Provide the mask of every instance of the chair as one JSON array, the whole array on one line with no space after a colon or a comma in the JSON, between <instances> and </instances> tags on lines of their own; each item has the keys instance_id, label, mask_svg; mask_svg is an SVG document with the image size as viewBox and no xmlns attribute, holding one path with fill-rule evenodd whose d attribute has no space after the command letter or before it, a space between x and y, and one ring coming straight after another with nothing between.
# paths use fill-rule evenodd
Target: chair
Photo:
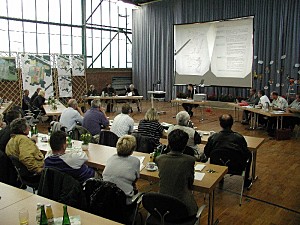
<instances>
[{"instance_id":1,"label":"chair","mask_svg":"<svg viewBox=\"0 0 300 225\"><path fill-rule=\"evenodd\" d=\"M78 181L68 174L64 173L52 168L45 168L42 173L38 189L38 195L42 196L61 203L77 208L84 210L86 209L86 201L85 196L83 192L82 186Z\"/></svg>"},{"instance_id":2,"label":"chair","mask_svg":"<svg viewBox=\"0 0 300 225\"><path fill-rule=\"evenodd\" d=\"M249 162L249 158L248 160L244 160L244 158L241 152L235 152L232 155L232 151L226 150L215 150L211 152L210 159L210 163L213 164L219 165L226 166L228 167L228 171L227 174L242 176L243 179L242 186L240 194L240 200L239 204L241 207L242 202L243 190L244 192L245 174L247 165Z\"/></svg>"},{"instance_id":3,"label":"chair","mask_svg":"<svg viewBox=\"0 0 300 225\"><path fill-rule=\"evenodd\" d=\"M81 140L81 134L88 134L86 133L90 134L90 133L87 129L82 126L78 125L75 125L73 129L69 132L71 139L76 140Z\"/></svg>"},{"instance_id":4,"label":"chair","mask_svg":"<svg viewBox=\"0 0 300 225\"><path fill-rule=\"evenodd\" d=\"M142 200L143 207L148 211L148 214L145 225L188 225L201 224L199 219L203 210L207 206L203 205L198 209L196 216L188 216L188 210L185 204L178 199L174 197L165 194L150 192L143 195Z\"/></svg>"},{"instance_id":5,"label":"chair","mask_svg":"<svg viewBox=\"0 0 300 225\"><path fill-rule=\"evenodd\" d=\"M127 224L135 224L136 218L137 213L138 215L138 208L141 202L142 193L138 194L134 196L130 205L126 205L126 196L124 192L113 183L99 179L95 178L90 178L83 184L84 188L85 195L87 200L87 207L89 212L102 217L122 223Z\"/></svg>"},{"instance_id":6,"label":"chair","mask_svg":"<svg viewBox=\"0 0 300 225\"><path fill-rule=\"evenodd\" d=\"M6 153L0 150L0 182L8 184L12 186L19 187L23 186L21 185L23 184L19 181L18 180L18 175L14 166L9 158L6 154Z\"/></svg>"},{"instance_id":7,"label":"chair","mask_svg":"<svg viewBox=\"0 0 300 225\"><path fill-rule=\"evenodd\" d=\"M144 136L138 133L132 133L132 134L136 139L136 151L138 152L151 153L153 152L155 148L155 144L152 138Z\"/></svg>"},{"instance_id":8,"label":"chair","mask_svg":"<svg viewBox=\"0 0 300 225\"><path fill-rule=\"evenodd\" d=\"M99 143L97 144L104 145L112 147L116 147L116 144L119 138L117 135L110 131L106 130L101 130L100 135Z\"/></svg>"},{"instance_id":9,"label":"chair","mask_svg":"<svg viewBox=\"0 0 300 225\"><path fill-rule=\"evenodd\" d=\"M38 188L41 175L36 173L30 172L25 165L21 162L20 162L18 158L14 156L9 156L10 159L17 173L18 180L24 185L28 186L32 188L34 193Z\"/></svg>"},{"instance_id":10,"label":"chair","mask_svg":"<svg viewBox=\"0 0 300 225\"><path fill-rule=\"evenodd\" d=\"M52 132L59 131L61 131L66 132L67 128L65 126L64 127L62 123L56 121L52 121L51 123L50 121L50 124Z\"/></svg>"}]
</instances>

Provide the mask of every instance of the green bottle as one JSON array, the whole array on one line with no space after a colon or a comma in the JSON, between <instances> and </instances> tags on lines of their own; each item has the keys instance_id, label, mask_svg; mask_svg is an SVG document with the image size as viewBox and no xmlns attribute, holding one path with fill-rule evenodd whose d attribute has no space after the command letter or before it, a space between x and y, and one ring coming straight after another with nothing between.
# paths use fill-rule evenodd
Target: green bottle
<instances>
[{"instance_id":1,"label":"green bottle","mask_svg":"<svg viewBox=\"0 0 300 225\"><path fill-rule=\"evenodd\" d=\"M40 221L39 225L48 225L48 220L45 212L45 208L44 205L41 205L41 212Z\"/></svg>"},{"instance_id":2,"label":"green bottle","mask_svg":"<svg viewBox=\"0 0 300 225\"><path fill-rule=\"evenodd\" d=\"M71 225L69 217L67 210L67 205L64 205L63 208L64 213L63 216L62 225Z\"/></svg>"}]
</instances>

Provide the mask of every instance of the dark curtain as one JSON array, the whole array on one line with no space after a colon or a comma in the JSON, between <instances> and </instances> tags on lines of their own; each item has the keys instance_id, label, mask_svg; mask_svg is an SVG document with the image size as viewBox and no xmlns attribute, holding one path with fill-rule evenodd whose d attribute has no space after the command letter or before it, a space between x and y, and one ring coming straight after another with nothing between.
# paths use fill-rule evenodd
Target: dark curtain
<instances>
[{"instance_id":1,"label":"dark curtain","mask_svg":"<svg viewBox=\"0 0 300 225\"><path fill-rule=\"evenodd\" d=\"M133 80L143 96L148 96L147 91L153 90L153 84L159 80L161 81L161 89L167 92L166 96L168 100L175 97L176 90L173 86L174 82L174 66L173 55L174 51L173 42L173 24L204 22L251 16L254 16L254 42L253 75L253 86L257 89L265 89L267 94L274 90L285 96L288 90L289 84L289 76L299 81L299 68L294 65L300 62L300 0L164 0L144 5L139 9L133 11L133 48L132 52L133 56ZM210 95L229 95L247 97L248 91L244 88L209 87L204 90ZM295 85L296 92L298 86ZM185 91L181 87L180 91Z\"/></svg>"}]
</instances>

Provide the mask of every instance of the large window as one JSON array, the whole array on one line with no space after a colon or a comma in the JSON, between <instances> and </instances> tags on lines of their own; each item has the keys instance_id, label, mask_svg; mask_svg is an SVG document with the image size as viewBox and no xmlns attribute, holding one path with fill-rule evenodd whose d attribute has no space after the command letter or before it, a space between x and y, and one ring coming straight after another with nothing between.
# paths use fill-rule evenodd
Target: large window
<instances>
[{"instance_id":1,"label":"large window","mask_svg":"<svg viewBox=\"0 0 300 225\"><path fill-rule=\"evenodd\" d=\"M131 67L131 46L132 10L118 5L115 0L8 0L0 0L0 52L5 52L11 56L18 52L22 53L45 54L82 54L86 51L87 67L98 68L124 68ZM86 2L86 38L82 38L83 28L85 27L82 23L82 2Z\"/></svg>"}]
</instances>

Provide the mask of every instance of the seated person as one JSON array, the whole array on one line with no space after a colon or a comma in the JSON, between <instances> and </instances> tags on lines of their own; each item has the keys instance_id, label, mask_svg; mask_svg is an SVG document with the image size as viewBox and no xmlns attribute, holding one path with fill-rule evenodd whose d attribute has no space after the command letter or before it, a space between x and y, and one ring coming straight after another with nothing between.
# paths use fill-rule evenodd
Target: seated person
<instances>
[{"instance_id":1,"label":"seated person","mask_svg":"<svg viewBox=\"0 0 300 225\"><path fill-rule=\"evenodd\" d=\"M132 83L131 85L130 83L129 88L126 89L126 91L125 95L128 96L139 96L138 90L137 90ZM136 103L138 111L140 112L140 101L138 100L132 100L132 103Z\"/></svg>"},{"instance_id":2,"label":"seated person","mask_svg":"<svg viewBox=\"0 0 300 225\"><path fill-rule=\"evenodd\" d=\"M214 134L208 138L208 141L204 149L204 153L209 158L212 152L217 150L230 151L234 154L238 152L242 153L244 162L246 162L249 158L249 162L247 165L245 175L245 181L244 186L248 188L252 187L252 181L249 177L250 170L252 158L252 154L247 147L247 143L244 137L240 134L236 132L232 131L233 120L232 116L228 114L225 114L219 117L220 125L222 127L222 131Z\"/></svg>"},{"instance_id":3,"label":"seated person","mask_svg":"<svg viewBox=\"0 0 300 225\"><path fill-rule=\"evenodd\" d=\"M11 137L6 146L6 150L5 151L8 156L14 156L18 158L20 162L26 166L29 171L38 173L42 172L44 165L44 155L40 151L35 142L37 140L36 136L33 136L32 139L28 138L27 136L30 130L30 127L24 118L19 118L12 121L10 125L11 133Z\"/></svg>"},{"instance_id":4,"label":"seated person","mask_svg":"<svg viewBox=\"0 0 300 225\"><path fill-rule=\"evenodd\" d=\"M28 110L32 109L31 108L30 100L31 102L31 100L29 96L29 90L25 89L27 90L24 90L24 94L22 100L22 109L23 111Z\"/></svg>"},{"instance_id":5,"label":"seated person","mask_svg":"<svg viewBox=\"0 0 300 225\"><path fill-rule=\"evenodd\" d=\"M90 84L89 89L87 93L87 96L97 96L97 92L94 86L95 85L91 85ZM88 104L91 105L92 99L88 99Z\"/></svg>"},{"instance_id":6,"label":"seated person","mask_svg":"<svg viewBox=\"0 0 300 225\"><path fill-rule=\"evenodd\" d=\"M176 116L177 125L173 126L175 125L170 126L167 132L169 135L170 133L170 132L176 129L179 129L184 131L188 134L189 138L186 146L192 148L194 152L194 156L195 156L197 160L201 160L203 153L201 153L199 148L198 145L199 144L201 143L201 137L198 132L194 130L191 126L192 122L190 121L190 117L188 113L185 111L180 111Z\"/></svg>"},{"instance_id":7,"label":"seated person","mask_svg":"<svg viewBox=\"0 0 300 225\"><path fill-rule=\"evenodd\" d=\"M162 126L159 122L159 116L156 109L152 108L150 108L146 113L144 119L139 122L138 131L138 133L142 135L153 139L155 146L158 146L160 143L160 138L163 136L167 136L167 135Z\"/></svg>"},{"instance_id":8,"label":"seated person","mask_svg":"<svg viewBox=\"0 0 300 225\"><path fill-rule=\"evenodd\" d=\"M13 120L19 118L21 118L21 114L20 112L15 110L10 110L12 111L7 112L5 116L5 120L7 124L6 123L6 127L1 130L0 133L0 150L4 152L7 144L10 139L11 134L10 125Z\"/></svg>"},{"instance_id":9,"label":"seated person","mask_svg":"<svg viewBox=\"0 0 300 225\"><path fill-rule=\"evenodd\" d=\"M288 103L283 97L279 96L278 92L274 91L272 93L271 91L271 96L272 102L271 107L272 105L273 110L281 110L285 111L288 106ZM267 129L269 136L274 136L275 134L276 126L277 122L277 118L273 117L269 117L268 120L268 125Z\"/></svg>"},{"instance_id":10,"label":"seated person","mask_svg":"<svg viewBox=\"0 0 300 225\"><path fill-rule=\"evenodd\" d=\"M186 103L183 103L182 106L188 113L192 118L193 114L192 109L193 108L196 107L194 108L198 107L198 105ZM194 88L193 84L188 84L188 90L186 94L186 98L189 99L193 99L194 95Z\"/></svg>"},{"instance_id":11,"label":"seated person","mask_svg":"<svg viewBox=\"0 0 300 225\"><path fill-rule=\"evenodd\" d=\"M127 197L127 204L130 204L133 196L137 190L135 184L140 175L140 162L138 158L131 156L136 147L136 142L135 137L129 135L125 135L119 139L116 146L117 150L117 154L113 155L107 160L105 168L103 172L103 180L111 182L116 184L120 189L124 191L124 192Z\"/></svg>"},{"instance_id":12,"label":"seated person","mask_svg":"<svg viewBox=\"0 0 300 225\"><path fill-rule=\"evenodd\" d=\"M37 109L41 110L45 115L45 112L43 106L45 102L45 92L44 90L40 90L37 97L35 97L35 99L33 101L32 105L33 109Z\"/></svg>"},{"instance_id":13,"label":"seated person","mask_svg":"<svg viewBox=\"0 0 300 225\"><path fill-rule=\"evenodd\" d=\"M114 96L116 95L116 91L115 90L111 85L112 84L107 83L105 88L103 88L102 93L104 93L104 96ZM111 100L107 100L105 101L107 104L107 108L106 112L113 112L113 101Z\"/></svg>"},{"instance_id":14,"label":"seated person","mask_svg":"<svg viewBox=\"0 0 300 225\"><path fill-rule=\"evenodd\" d=\"M52 168L66 173L70 175L81 183L85 182L89 178L95 177L95 170L87 166L85 162L89 159L84 151L75 151L65 152L67 146L66 139L67 136L65 132L61 131L56 131L51 134L50 140L50 144L52 151L48 151L45 157L45 168Z\"/></svg>"},{"instance_id":15,"label":"seated person","mask_svg":"<svg viewBox=\"0 0 300 225\"><path fill-rule=\"evenodd\" d=\"M185 132L178 129L176 129L168 134L168 140L169 146L171 150L169 153L158 156L155 161L158 165L160 182L159 180L160 191L159 189L160 193L169 195L179 199L187 206L188 210L190 216L194 216L197 212L197 204L195 200L193 195L192 188L194 180L194 172L195 158L186 154L182 154L189 139L189 135Z\"/></svg>"},{"instance_id":16,"label":"seated person","mask_svg":"<svg viewBox=\"0 0 300 225\"><path fill-rule=\"evenodd\" d=\"M68 129L67 130L67 131L71 131L77 123L83 124L83 113L80 107L78 107L78 104L76 100L74 99L70 99L68 102L68 108L64 109L61 115L60 120L59 122Z\"/></svg>"},{"instance_id":17,"label":"seated person","mask_svg":"<svg viewBox=\"0 0 300 225\"><path fill-rule=\"evenodd\" d=\"M131 134L133 131L134 124L134 120L129 115L131 108L129 104L124 104L122 107L122 112L114 118L113 123L111 127L110 131L114 133L119 137L121 137L127 134Z\"/></svg>"},{"instance_id":18,"label":"seated person","mask_svg":"<svg viewBox=\"0 0 300 225\"><path fill-rule=\"evenodd\" d=\"M251 88L250 91L250 96L244 101L242 101L242 103L245 102L249 105L257 105L259 101L259 98L257 94L256 95L256 90L255 88ZM243 113L243 120L240 122L243 124L249 124L249 112L248 110L244 110Z\"/></svg>"},{"instance_id":19,"label":"seated person","mask_svg":"<svg viewBox=\"0 0 300 225\"><path fill-rule=\"evenodd\" d=\"M32 107L34 99L38 96L38 94L41 89L39 86L37 89L31 97L30 100L30 104Z\"/></svg>"},{"instance_id":20,"label":"seated person","mask_svg":"<svg viewBox=\"0 0 300 225\"><path fill-rule=\"evenodd\" d=\"M296 124L300 125L300 93L297 93L296 98L286 109L287 112L294 113L294 116L286 118L285 125L286 123L288 128L289 127L293 130Z\"/></svg>"},{"instance_id":21,"label":"seated person","mask_svg":"<svg viewBox=\"0 0 300 225\"><path fill-rule=\"evenodd\" d=\"M264 90L260 90L259 89L258 94L259 99L258 106L264 109L269 106L270 106L270 102L269 98L265 95L265 91ZM258 115L258 120L259 124L261 124L265 126L267 124L267 120L264 119L264 116L260 115Z\"/></svg>"},{"instance_id":22,"label":"seated person","mask_svg":"<svg viewBox=\"0 0 300 225\"><path fill-rule=\"evenodd\" d=\"M105 113L105 110L102 106L101 108L101 104L100 100L96 99L94 99L91 104L91 108L86 112L84 117L82 126L88 130L93 136L98 135L99 135L102 127L104 128L108 127L109 123L109 121Z\"/></svg>"}]
</instances>

